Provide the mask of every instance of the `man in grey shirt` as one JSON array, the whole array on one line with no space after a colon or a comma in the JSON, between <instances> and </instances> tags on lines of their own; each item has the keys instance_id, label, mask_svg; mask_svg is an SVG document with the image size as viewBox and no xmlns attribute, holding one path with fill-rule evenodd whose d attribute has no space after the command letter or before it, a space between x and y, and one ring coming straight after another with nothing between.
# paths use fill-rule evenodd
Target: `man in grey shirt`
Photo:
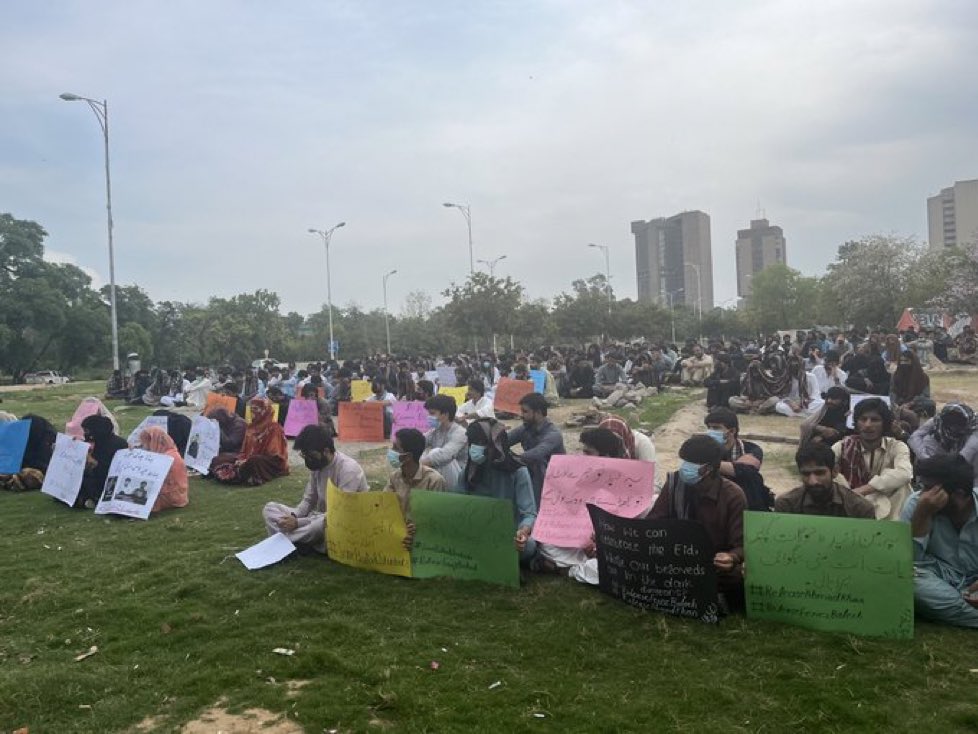
<instances>
[{"instance_id":1,"label":"man in grey shirt","mask_svg":"<svg viewBox=\"0 0 978 734\"><path fill-rule=\"evenodd\" d=\"M619 383L627 383L628 377L626 372L618 362L618 355L609 352L605 357L605 363L595 372L595 382L593 388L593 394L597 397L608 397L616 388Z\"/></svg>"},{"instance_id":2,"label":"man in grey shirt","mask_svg":"<svg viewBox=\"0 0 978 734\"><path fill-rule=\"evenodd\" d=\"M510 447L519 443L523 450L522 454L513 454L522 459L530 473L536 505L539 509L545 474L552 454L566 454L561 432L547 417L548 408L545 397L538 393L528 393L520 401L522 424L509 432L507 442Z\"/></svg>"}]
</instances>

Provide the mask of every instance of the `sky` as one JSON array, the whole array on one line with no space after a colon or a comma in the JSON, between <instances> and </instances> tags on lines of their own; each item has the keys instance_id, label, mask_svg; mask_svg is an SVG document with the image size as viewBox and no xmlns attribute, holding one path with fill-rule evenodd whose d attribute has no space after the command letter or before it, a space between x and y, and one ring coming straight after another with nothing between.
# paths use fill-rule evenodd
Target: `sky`
<instances>
[{"instance_id":1,"label":"sky","mask_svg":"<svg viewBox=\"0 0 978 734\"><path fill-rule=\"evenodd\" d=\"M95 117L84 103L61 101L62 91L108 100L117 283L140 285L155 300L199 301L267 288L280 294L284 311L315 312L327 301L324 244L306 230L347 222L334 235L330 252L334 305L382 306L382 278L389 270L389 307L396 314L410 291L427 291L438 304L442 290L467 278L469 258L465 220L447 201L471 205L475 257L484 261L505 255L495 272L522 280L530 299L548 298L605 269L603 255L587 243L608 245L615 294L636 297L635 252L629 222L698 209L710 214L716 300L729 306L736 295L734 241L760 209L786 233L788 264L808 275L821 274L843 241L878 232L926 237L926 198L957 180L978 178L978 8L974 0L789 0L685 0L681 3L554 0L463 2L407 0L142 2L6 0L0 35L0 210L44 225L51 259L79 264L100 283L108 280L102 138Z\"/></svg>"}]
</instances>

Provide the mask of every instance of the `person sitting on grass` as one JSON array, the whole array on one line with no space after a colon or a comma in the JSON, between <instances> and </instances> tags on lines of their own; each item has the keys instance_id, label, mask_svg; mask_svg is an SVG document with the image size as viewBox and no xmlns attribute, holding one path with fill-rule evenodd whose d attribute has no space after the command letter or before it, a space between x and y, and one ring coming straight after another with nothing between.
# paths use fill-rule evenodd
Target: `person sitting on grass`
<instances>
[{"instance_id":1,"label":"person sitting on grass","mask_svg":"<svg viewBox=\"0 0 978 734\"><path fill-rule=\"evenodd\" d=\"M816 413L804 420L800 428L800 445L810 442L822 443L831 446L843 439L848 432L847 421L851 401L850 394L844 387L833 386L828 388L823 406Z\"/></svg>"},{"instance_id":2,"label":"person sitting on grass","mask_svg":"<svg viewBox=\"0 0 978 734\"><path fill-rule=\"evenodd\" d=\"M664 486L647 517L651 519L675 519L690 520L703 526L716 551L714 561L722 607L732 610L744 608L743 567L744 555L743 514L747 507L746 497L739 486L721 475L720 468L723 456L723 448L715 439L707 435L697 435L689 438L680 446L679 455L682 461L679 470L668 475Z\"/></svg>"},{"instance_id":3,"label":"person sitting on grass","mask_svg":"<svg viewBox=\"0 0 978 734\"><path fill-rule=\"evenodd\" d=\"M493 418L495 415L492 401L485 396L485 385L482 379L474 378L467 383L466 400L457 410L457 420L460 424L465 425L467 421L482 418Z\"/></svg>"},{"instance_id":4,"label":"person sitting on grass","mask_svg":"<svg viewBox=\"0 0 978 734\"><path fill-rule=\"evenodd\" d=\"M388 482L384 490L396 493L406 521L409 521L410 494L413 489L444 491L448 488L444 479L438 471L421 463L426 446L425 435L416 429L406 428L397 431L391 447L387 452L387 459L393 471L389 475Z\"/></svg>"},{"instance_id":5,"label":"person sitting on grass","mask_svg":"<svg viewBox=\"0 0 978 734\"><path fill-rule=\"evenodd\" d=\"M530 473L532 482L535 505L539 506L545 474L552 454L565 454L562 432L547 418L548 408L545 398L540 393L529 393L521 398L519 402L523 424L508 432L507 439L509 448L519 443L524 451L518 456Z\"/></svg>"},{"instance_id":6,"label":"person sitting on grass","mask_svg":"<svg viewBox=\"0 0 978 734\"><path fill-rule=\"evenodd\" d=\"M18 492L39 490L43 483L53 452L57 434L52 424L44 418L36 415L28 414L21 419L30 421L28 439L19 471L12 474L0 474L0 490Z\"/></svg>"},{"instance_id":7,"label":"person sitting on grass","mask_svg":"<svg viewBox=\"0 0 978 734\"><path fill-rule=\"evenodd\" d=\"M774 505L775 512L783 513L840 517L875 519L875 508L868 500L837 481L836 455L831 448L824 443L810 443L802 445L796 453L795 460L803 484L776 498Z\"/></svg>"},{"instance_id":8,"label":"person sitting on grass","mask_svg":"<svg viewBox=\"0 0 978 734\"><path fill-rule=\"evenodd\" d=\"M910 483L913 473L909 450L905 443L892 436L893 414L881 398L869 398L859 402L853 411L856 434L849 436L832 447L838 461L841 481L845 483L856 493L867 498L875 506L877 519L898 519L903 504L911 491Z\"/></svg>"},{"instance_id":9,"label":"person sitting on grass","mask_svg":"<svg viewBox=\"0 0 978 734\"><path fill-rule=\"evenodd\" d=\"M314 401L317 406L318 424L324 427L331 436L336 437L335 425L332 419L332 410L328 401L321 396L319 387L315 383L311 382L303 386L300 391L302 399Z\"/></svg>"},{"instance_id":10,"label":"person sitting on grass","mask_svg":"<svg viewBox=\"0 0 978 734\"><path fill-rule=\"evenodd\" d=\"M525 566L530 564L537 552L537 543L530 536L538 512L530 475L526 467L509 449L506 429L502 423L491 418L484 418L470 423L466 430L468 458L464 473L462 486L464 493L509 501L513 507L515 531L514 544L520 556L520 563Z\"/></svg>"},{"instance_id":11,"label":"person sitting on grass","mask_svg":"<svg viewBox=\"0 0 978 734\"><path fill-rule=\"evenodd\" d=\"M112 460L117 452L129 448L126 439L117 435L112 421L105 416L94 414L83 419L81 425L84 440L89 443L91 447L87 458L80 491L75 506L94 510L101 495L107 479Z\"/></svg>"},{"instance_id":12,"label":"person sitting on grass","mask_svg":"<svg viewBox=\"0 0 978 734\"><path fill-rule=\"evenodd\" d=\"M211 467L211 475L221 482L231 484L244 484L256 486L289 473L288 458L288 446L282 427L275 421L272 407L268 399L255 397L248 403L251 408L252 422L247 426L241 450L238 454L219 454L213 461Z\"/></svg>"},{"instance_id":13,"label":"person sitting on grass","mask_svg":"<svg viewBox=\"0 0 978 734\"><path fill-rule=\"evenodd\" d=\"M656 458L656 451L653 439L649 436L639 431L633 431L624 420L614 414L606 414L598 424L598 428L606 429L618 436L622 443L624 450L624 458L655 463Z\"/></svg>"},{"instance_id":14,"label":"person sitting on grass","mask_svg":"<svg viewBox=\"0 0 978 734\"><path fill-rule=\"evenodd\" d=\"M581 453L587 456L623 459L628 458L621 437L607 428L596 427L583 430L580 435Z\"/></svg>"},{"instance_id":15,"label":"person sitting on grass","mask_svg":"<svg viewBox=\"0 0 978 734\"><path fill-rule=\"evenodd\" d=\"M139 438L139 448L151 452L168 456L173 459L171 466L163 482L161 490L151 511L156 512L166 509L185 507L189 502L189 481L186 466L173 440L165 430L159 427L149 427L141 432Z\"/></svg>"},{"instance_id":16,"label":"person sitting on grass","mask_svg":"<svg viewBox=\"0 0 978 734\"><path fill-rule=\"evenodd\" d=\"M971 465L961 456L954 454L936 456L918 461L915 468L918 479L914 492L904 505L901 520L910 523L914 550L914 592L916 613L920 617L935 622L978 629L978 516L978 492L973 488L974 474Z\"/></svg>"},{"instance_id":17,"label":"person sitting on grass","mask_svg":"<svg viewBox=\"0 0 978 734\"><path fill-rule=\"evenodd\" d=\"M809 417L819 411L824 403L820 393L816 378L805 370L804 365L800 357L793 355L788 357L786 364L788 375L788 392L775 406L776 413L790 417Z\"/></svg>"},{"instance_id":18,"label":"person sitting on grass","mask_svg":"<svg viewBox=\"0 0 978 734\"><path fill-rule=\"evenodd\" d=\"M215 408L208 416L217 421L220 431L220 444L219 451L223 454L231 453L236 454L240 451L248 425L243 418L223 407Z\"/></svg>"},{"instance_id":19,"label":"person sitting on grass","mask_svg":"<svg viewBox=\"0 0 978 734\"><path fill-rule=\"evenodd\" d=\"M302 498L298 506L292 507L276 502L268 502L264 507L262 513L266 529L270 536L280 532L287 536L300 550L308 549L320 553L325 553L325 523L327 483L331 481L342 492L362 492L370 489L363 469L354 459L336 450L332 435L325 425L307 425L299 433L293 444L311 473Z\"/></svg>"},{"instance_id":20,"label":"person sitting on grass","mask_svg":"<svg viewBox=\"0 0 978 734\"><path fill-rule=\"evenodd\" d=\"M430 429L425 435L426 449L421 463L438 471L445 481L447 489L453 490L458 486L465 459L466 438L465 429L455 423L456 403L453 397L446 395L436 395L426 401L425 406L429 414L428 418Z\"/></svg>"},{"instance_id":21,"label":"person sitting on grass","mask_svg":"<svg viewBox=\"0 0 978 734\"><path fill-rule=\"evenodd\" d=\"M773 501L772 494L765 484L760 470L763 460L763 451L757 444L739 439L739 421L736 414L728 408L718 408L711 411L704 420L708 435L722 446L723 452L720 470L721 475L737 484L743 491L747 500L749 510L760 511L770 511Z\"/></svg>"},{"instance_id":22,"label":"person sitting on grass","mask_svg":"<svg viewBox=\"0 0 978 734\"><path fill-rule=\"evenodd\" d=\"M962 403L947 403L937 416L925 422L909 437L908 442L917 459L928 458L934 456L959 454L972 465L973 471L978 475L978 417L970 407Z\"/></svg>"}]
</instances>

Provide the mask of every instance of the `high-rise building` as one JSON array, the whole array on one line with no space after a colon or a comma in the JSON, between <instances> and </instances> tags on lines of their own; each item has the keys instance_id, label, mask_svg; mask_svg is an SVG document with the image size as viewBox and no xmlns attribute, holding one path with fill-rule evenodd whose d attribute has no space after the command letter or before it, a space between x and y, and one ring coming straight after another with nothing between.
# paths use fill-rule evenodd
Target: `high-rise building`
<instances>
[{"instance_id":1,"label":"high-rise building","mask_svg":"<svg viewBox=\"0 0 978 734\"><path fill-rule=\"evenodd\" d=\"M750 228L738 230L736 245L737 291L738 297L745 298L751 295L753 277L771 265L778 263L786 263L786 244L782 228L778 226L771 226L768 219L750 220Z\"/></svg>"},{"instance_id":2,"label":"high-rise building","mask_svg":"<svg viewBox=\"0 0 978 734\"><path fill-rule=\"evenodd\" d=\"M929 244L931 248L952 247L978 243L978 179L955 182L953 186L942 189L940 193L927 199L928 229Z\"/></svg>"},{"instance_id":3,"label":"high-rise building","mask_svg":"<svg viewBox=\"0 0 978 734\"><path fill-rule=\"evenodd\" d=\"M710 218L705 212L689 211L669 217L631 223L631 231L635 237L638 299L643 302L655 302L667 307L673 302L708 311L714 306Z\"/></svg>"}]
</instances>

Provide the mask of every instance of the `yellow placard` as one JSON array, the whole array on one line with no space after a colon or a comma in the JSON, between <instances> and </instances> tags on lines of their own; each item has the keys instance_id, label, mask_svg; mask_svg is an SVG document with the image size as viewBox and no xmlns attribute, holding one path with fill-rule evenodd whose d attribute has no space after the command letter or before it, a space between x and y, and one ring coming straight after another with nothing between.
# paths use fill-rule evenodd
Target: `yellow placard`
<instances>
[{"instance_id":1,"label":"yellow placard","mask_svg":"<svg viewBox=\"0 0 978 734\"><path fill-rule=\"evenodd\" d=\"M342 492L330 480L327 485L326 540L327 554L332 560L357 568L392 575L412 577L411 553L402 546L407 533L406 526L397 495L392 492Z\"/></svg>"},{"instance_id":2,"label":"yellow placard","mask_svg":"<svg viewBox=\"0 0 978 734\"><path fill-rule=\"evenodd\" d=\"M466 400L465 395L466 397L467 387L440 387L438 391L438 395L445 395L453 397L455 399L457 407L462 405Z\"/></svg>"},{"instance_id":3,"label":"yellow placard","mask_svg":"<svg viewBox=\"0 0 978 734\"><path fill-rule=\"evenodd\" d=\"M351 380L351 400L354 402L359 402L364 401L372 396L371 382L367 380Z\"/></svg>"},{"instance_id":4,"label":"yellow placard","mask_svg":"<svg viewBox=\"0 0 978 734\"><path fill-rule=\"evenodd\" d=\"M252 421L252 414L251 407L250 403L246 405L245 412L245 419L246 423L250 425ZM278 420L279 412L279 404L272 402L273 419L276 421Z\"/></svg>"}]
</instances>

